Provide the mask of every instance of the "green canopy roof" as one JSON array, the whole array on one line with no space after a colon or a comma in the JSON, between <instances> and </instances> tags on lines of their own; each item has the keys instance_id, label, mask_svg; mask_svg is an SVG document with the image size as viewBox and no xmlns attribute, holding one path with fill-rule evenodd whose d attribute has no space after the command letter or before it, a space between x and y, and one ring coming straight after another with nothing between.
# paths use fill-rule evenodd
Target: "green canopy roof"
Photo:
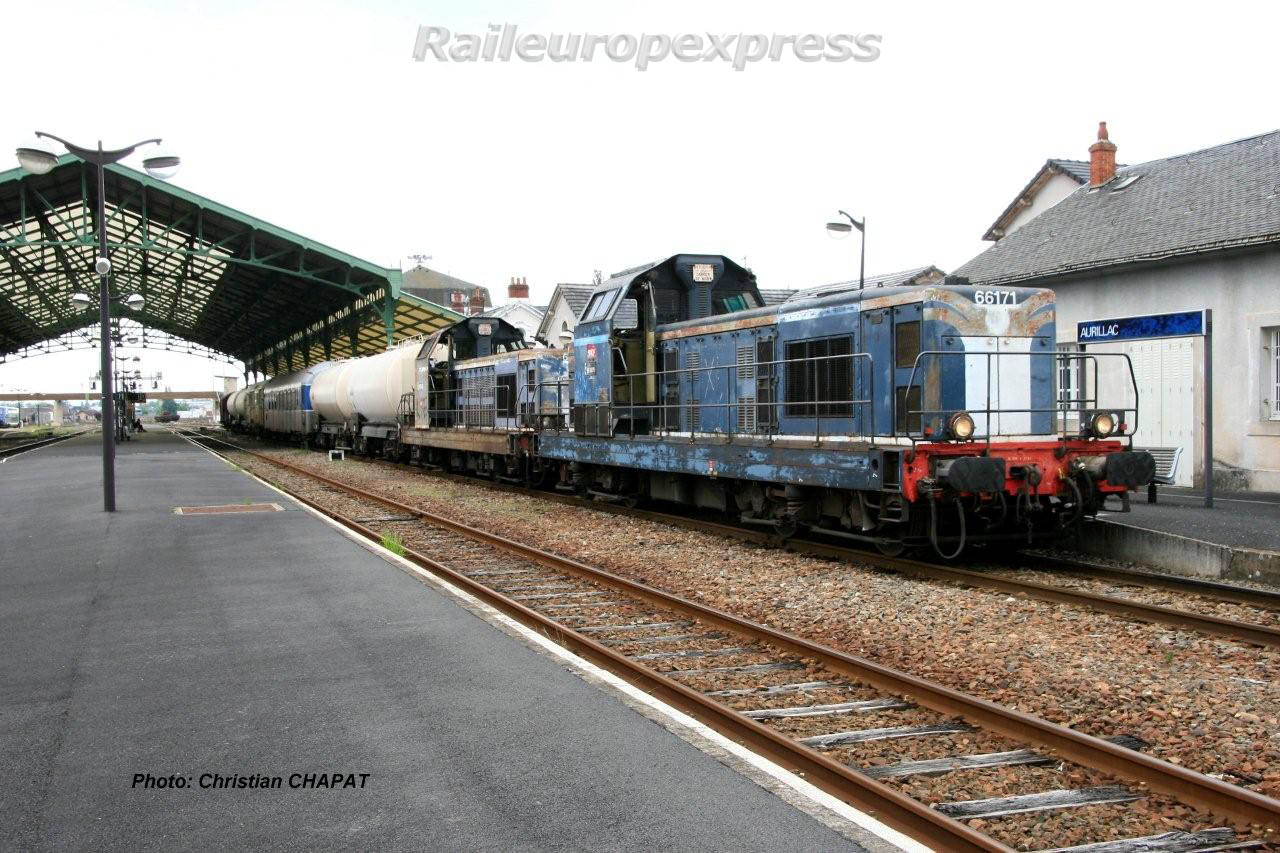
<instances>
[{"instance_id":1,"label":"green canopy roof","mask_svg":"<svg viewBox=\"0 0 1280 853\"><path fill-rule=\"evenodd\" d=\"M401 292L401 270L378 266L118 164L105 168L107 247L113 264L112 289L115 300L137 292L146 299L140 312L119 308L112 313L196 345L192 351L221 353L244 361L248 367L271 375L327 359L374 353L403 338L428 334L462 319L457 312ZM0 356L22 356L85 344L89 337L83 330L98 323L98 307L80 309L70 301L73 293L97 294L99 282L91 267L98 251L95 168L67 154L48 175L34 175L18 168L0 174Z\"/></svg>"}]
</instances>

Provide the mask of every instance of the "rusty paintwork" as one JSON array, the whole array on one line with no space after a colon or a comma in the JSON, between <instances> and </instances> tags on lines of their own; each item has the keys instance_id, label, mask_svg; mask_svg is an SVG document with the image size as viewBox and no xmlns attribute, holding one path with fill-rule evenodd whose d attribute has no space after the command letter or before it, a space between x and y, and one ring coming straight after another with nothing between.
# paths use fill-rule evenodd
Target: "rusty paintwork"
<instances>
[{"instance_id":1,"label":"rusty paintwork","mask_svg":"<svg viewBox=\"0 0 1280 853\"><path fill-rule=\"evenodd\" d=\"M490 454L507 455L510 448L509 438L511 430L448 428L425 429L406 427L401 429L401 442L410 445L428 446L445 449Z\"/></svg>"},{"instance_id":2,"label":"rusty paintwork","mask_svg":"<svg viewBox=\"0 0 1280 853\"><path fill-rule=\"evenodd\" d=\"M955 334L965 336L1016 337L1038 337L1044 328L1054 322L1054 291L1044 289L1009 288L1022 298L1009 311L975 303L973 297L978 288L931 287L924 292L923 299L936 320L955 329Z\"/></svg>"},{"instance_id":3,"label":"rusty paintwork","mask_svg":"<svg viewBox=\"0 0 1280 853\"><path fill-rule=\"evenodd\" d=\"M776 309L766 314L759 314L755 311L721 315L694 326L681 326L680 328L664 330L660 327L657 336L659 342L678 339L697 335L732 332L738 330L764 327L776 324L779 313ZM737 316L748 314L753 316Z\"/></svg>"}]
</instances>

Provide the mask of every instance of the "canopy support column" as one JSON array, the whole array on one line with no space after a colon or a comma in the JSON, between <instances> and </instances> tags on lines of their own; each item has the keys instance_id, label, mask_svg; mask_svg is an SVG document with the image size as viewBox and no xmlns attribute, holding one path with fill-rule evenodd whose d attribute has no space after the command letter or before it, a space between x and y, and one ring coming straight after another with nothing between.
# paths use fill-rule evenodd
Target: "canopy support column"
<instances>
[{"instance_id":1,"label":"canopy support column","mask_svg":"<svg viewBox=\"0 0 1280 853\"><path fill-rule=\"evenodd\" d=\"M386 345L389 350L394 342L396 298L391 294L391 288L388 287L382 301L381 313L386 339Z\"/></svg>"}]
</instances>

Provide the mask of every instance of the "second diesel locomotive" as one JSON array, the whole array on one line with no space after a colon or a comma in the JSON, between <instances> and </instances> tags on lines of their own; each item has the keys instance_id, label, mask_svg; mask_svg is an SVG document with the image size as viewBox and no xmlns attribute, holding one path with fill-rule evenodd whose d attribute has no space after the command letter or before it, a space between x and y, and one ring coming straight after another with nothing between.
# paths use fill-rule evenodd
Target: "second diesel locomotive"
<instances>
[{"instance_id":1,"label":"second diesel locomotive","mask_svg":"<svg viewBox=\"0 0 1280 853\"><path fill-rule=\"evenodd\" d=\"M1029 541L1060 536L1114 495L1123 500L1155 475L1151 455L1131 447L1137 417L1136 390L1126 357L1113 355L1110 371L1127 372L1131 393L1114 405L1085 396L1103 385L1096 381L1077 397L1061 398L1055 384L1064 359L1086 361L1097 374L1103 355L1055 354L1054 294L1046 289L974 287L956 279L924 287L824 289L766 308L752 273L721 255L683 255L617 274L594 289L568 350L529 348L518 330L498 318L471 317L428 338L367 358L327 363L251 386L228 398L224 417L230 426L351 448L404 461L551 485L615 501L655 500L709 509L789 535L802 527L867 542L889 552L925 545L954 557L970 542Z\"/></svg>"}]
</instances>

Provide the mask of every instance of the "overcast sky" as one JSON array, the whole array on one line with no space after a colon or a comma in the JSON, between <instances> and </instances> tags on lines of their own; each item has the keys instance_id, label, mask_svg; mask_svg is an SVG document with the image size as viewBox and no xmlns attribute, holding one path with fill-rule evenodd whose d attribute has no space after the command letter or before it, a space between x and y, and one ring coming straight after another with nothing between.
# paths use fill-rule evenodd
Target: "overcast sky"
<instances>
[{"instance_id":1,"label":"overcast sky","mask_svg":"<svg viewBox=\"0 0 1280 853\"><path fill-rule=\"evenodd\" d=\"M857 242L831 240L822 226L840 208L868 219L867 273L936 264L949 272L983 249L982 234L1048 156L1085 159L1099 120L1107 120L1120 162L1137 163L1276 129L1275 43L1280 7L1273 4L1125 4L758 2L398 2L62 2L7 5L5 59L13 83L0 126L7 151L40 128L85 144L100 138L110 147L161 134L185 160L175 184L384 266L401 266L412 253L431 254L431 266L504 293L510 276L527 276L535 303L545 301L557 281L589 281L593 269L611 271L683 251L725 253L755 269L762 287L801 287L857 276ZM505 22L525 33L646 33L879 34L882 54L875 62L757 62L737 72L727 63L682 63L668 57L640 73L630 63L414 62L411 54L419 24L478 34ZM98 355L90 351L0 365L0 387L84 386ZM165 369L176 387L201 387L227 368L161 355L144 357L146 370Z\"/></svg>"}]
</instances>

